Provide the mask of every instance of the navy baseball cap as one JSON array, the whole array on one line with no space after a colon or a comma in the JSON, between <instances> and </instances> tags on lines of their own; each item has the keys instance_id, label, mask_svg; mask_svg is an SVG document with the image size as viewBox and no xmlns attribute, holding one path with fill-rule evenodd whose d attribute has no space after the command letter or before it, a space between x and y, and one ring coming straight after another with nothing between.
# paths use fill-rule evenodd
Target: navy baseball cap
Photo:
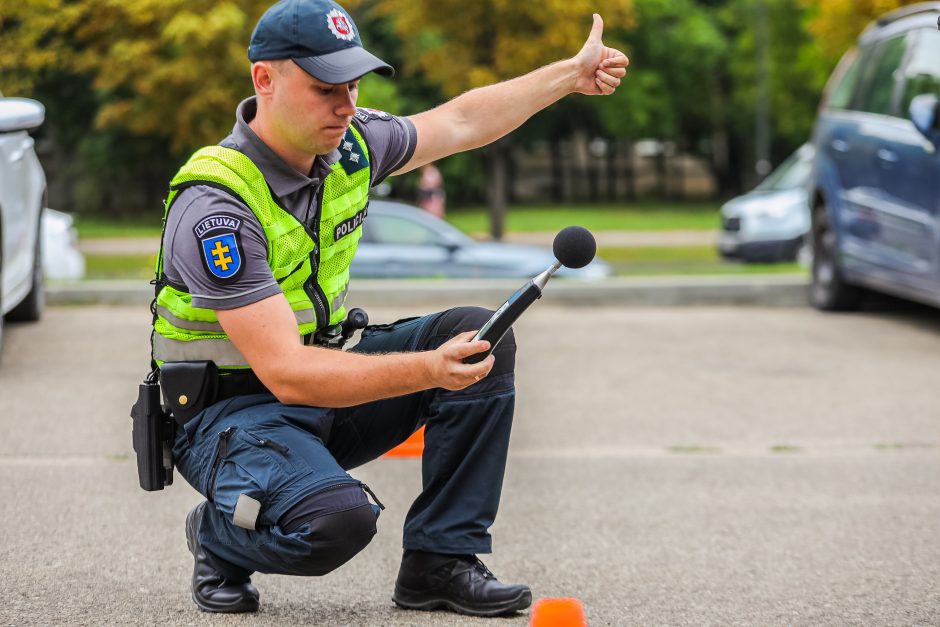
<instances>
[{"instance_id":1,"label":"navy baseball cap","mask_svg":"<svg viewBox=\"0 0 940 627\"><path fill-rule=\"evenodd\" d=\"M358 31L352 19L340 5L329 0L280 0L263 14L253 32L248 50L249 61L291 59L310 75L325 83L338 84L354 80L370 72L390 77L395 74L392 67L363 48Z\"/></svg>"}]
</instances>

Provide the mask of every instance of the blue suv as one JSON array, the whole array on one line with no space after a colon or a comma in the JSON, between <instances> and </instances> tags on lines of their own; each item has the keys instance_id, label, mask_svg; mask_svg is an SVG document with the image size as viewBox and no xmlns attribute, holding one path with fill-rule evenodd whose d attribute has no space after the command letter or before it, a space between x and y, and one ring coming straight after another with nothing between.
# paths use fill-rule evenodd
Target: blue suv
<instances>
[{"instance_id":1,"label":"blue suv","mask_svg":"<svg viewBox=\"0 0 940 627\"><path fill-rule=\"evenodd\" d=\"M829 81L819 110L813 140L817 152L811 186L813 264L811 294L812 305L823 310L847 310L857 306L867 288L940 307L940 105L940 2L927 2L892 11L870 25L860 36L857 47L843 57Z\"/></svg>"}]
</instances>

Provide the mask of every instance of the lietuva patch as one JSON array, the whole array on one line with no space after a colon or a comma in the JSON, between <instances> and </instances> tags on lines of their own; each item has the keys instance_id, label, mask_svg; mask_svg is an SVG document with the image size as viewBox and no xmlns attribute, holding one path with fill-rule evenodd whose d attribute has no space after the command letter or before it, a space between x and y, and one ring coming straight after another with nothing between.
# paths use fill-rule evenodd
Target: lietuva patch
<instances>
[{"instance_id":1,"label":"lietuva patch","mask_svg":"<svg viewBox=\"0 0 940 627\"><path fill-rule=\"evenodd\" d=\"M368 205L351 217L336 225L334 232L334 241L338 241L342 238L351 233L357 228L362 225L368 214Z\"/></svg>"},{"instance_id":2,"label":"lietuva patch","mask_svg":"<svg viewBox=\"0 0 940 627\"><path fill-rule=\"evenodd\" d=\"M242 222L239 218L225 214L213 214L199 221L192 230L200 243L203 261L211 279L219 283L227 283L237 278L240 274L243 267L243 261L240 254L240 245L239 233Z\"/></svg>"}]
</instances>

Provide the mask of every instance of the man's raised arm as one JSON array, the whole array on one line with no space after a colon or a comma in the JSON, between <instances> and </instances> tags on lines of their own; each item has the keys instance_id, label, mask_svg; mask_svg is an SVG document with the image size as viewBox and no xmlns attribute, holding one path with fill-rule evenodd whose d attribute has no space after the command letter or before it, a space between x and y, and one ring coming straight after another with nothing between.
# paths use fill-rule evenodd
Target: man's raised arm
<instances>
[{"instance_id":1,"label":"man's raised arm","mask_svg":"<svg viewBox=\"0 0 940 627\"><path fill-rule=\"evenodd\" d=\"M629 60L622 52L605 46L602 41L603 21L600 15L594 13L592 30L582 49L574 57L545 66L518 78L472 90L434 109L409 117L415 126L417 137L416 149L411 159L394 174L401 174L441 158L488 144L516 129L532 115L571 93L591 95L611 95L625 76Z\"/></svg>"}]
</instances>

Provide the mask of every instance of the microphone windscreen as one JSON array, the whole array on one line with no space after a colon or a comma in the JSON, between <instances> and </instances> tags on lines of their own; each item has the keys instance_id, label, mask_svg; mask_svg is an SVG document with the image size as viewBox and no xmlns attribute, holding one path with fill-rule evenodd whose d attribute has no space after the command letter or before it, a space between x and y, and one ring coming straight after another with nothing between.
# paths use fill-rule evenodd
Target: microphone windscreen
<instances>
[{"instance_id":1,"label":"microphone windscreen","mask_svg":"<svg viewBox=\"0 0 940 627\"><path fill-rule=\"evenodd\" d=\"M589 230L579 226L570 226L557 233L553 243L553 252L558 261L567 268L582 268L592 261L596 252L596 240Z\"/></svg>"}]
</instances>

